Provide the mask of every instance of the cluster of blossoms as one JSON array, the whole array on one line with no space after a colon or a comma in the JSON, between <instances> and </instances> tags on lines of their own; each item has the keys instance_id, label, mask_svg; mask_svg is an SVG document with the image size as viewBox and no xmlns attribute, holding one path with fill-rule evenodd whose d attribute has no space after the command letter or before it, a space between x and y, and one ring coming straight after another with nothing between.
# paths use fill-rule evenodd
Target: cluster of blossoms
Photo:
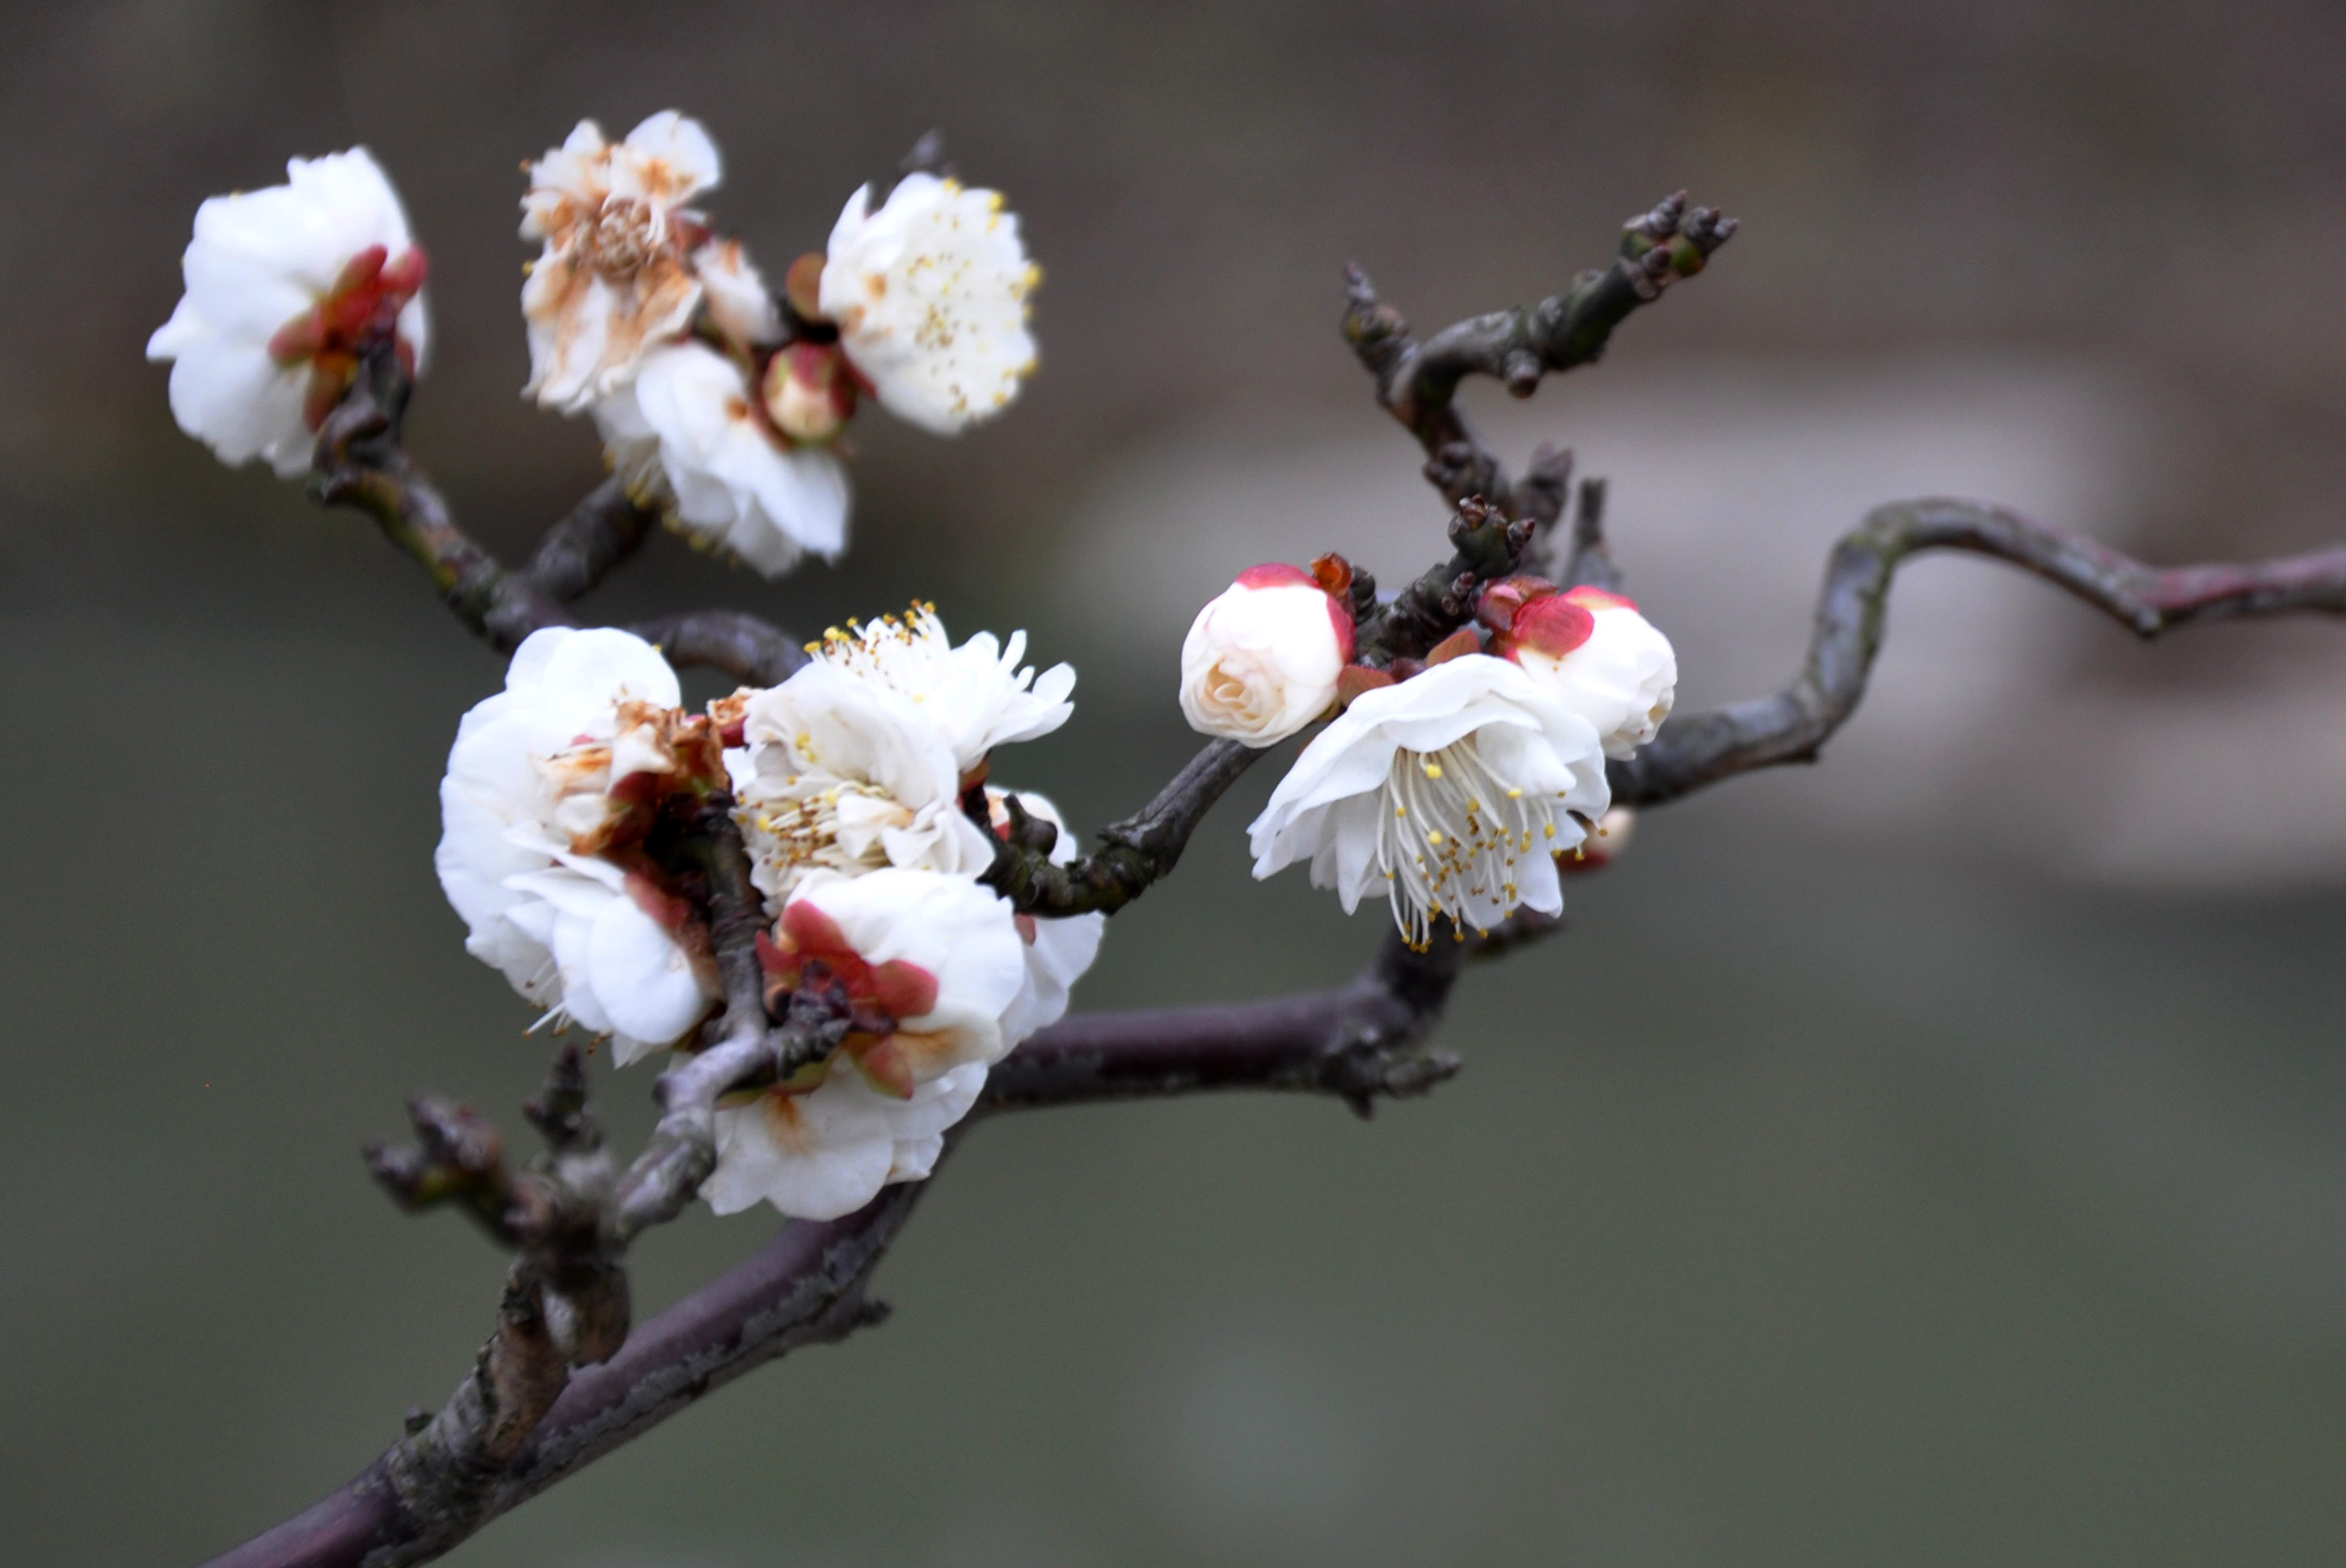
<instances>
[{"instance_id":1,"label":"cluster of blossoms","mask_svg":"<svg viewBox=\"0 0 2346 1568\"><path fill-rule=\"evenodd\" d=\"M1335 889L1349 912L1365 897L1388 897L1398 929L1421 947L1444 915L1458 936L1495 925L1520 907L1552 915L1562 908L1560 871L1609 858L1626 839L1627 811L1611 811L1605 760L1628 757L1653 737L1672 706L1677 671L1672 647L1627 598L1586 586L1566 590L1535 576L1512 575L1481 591L1474 621L1419 658L1357 664L1350 566L1330 555L1307 571L1284 565L1253 567L1200 611L1183 646L1180 704L1198 731L1260 748L1274 744L1328 717L1331 721L1311 740L1250 830L1257 879L1305 860L1314 885Z\"/></svg>"},{"instance_id":2,"label":"cluster of blossoms","mask_svg":"<svg viewBox=\"0 0 2346 1568\"><path fill-rule=\"evenodd\" d=\"M699 122L672 110L652 116L614 144L589 120L530 166L520 235L541 245L520 295L532 365L525 394L556 412L590 415L628 493L690 539L778 576L809 554L833 558L845 547L850 491L837 452L844 427L867 394L901 419L946 435L1006 408L1036 362L1026 303L1040 277L999 194L922 172L905 176L875 207L869 186L851 197L824 249L798 259L777 296L738 239L722 236L693 203L720 182L720 156ZM409 370L421 369L424 261L394 190L369 153L361 148L315 160L292 159L286 185L206 200L182 263L186 292L171 320L149 340L148 357L172 361L171 404L178 423L232 465L260 456L289 479L308 469L316 431L350 383L369 335L390 330Z\"/></svg>"},{"instance_id":3,"label":"cluster of blossoms","mask_svg":"<svg viewBox=\"0 0 2346 1568\"><path fill-rule=\"evenodd\" d=\"M1105 917L1024 915L983 882L1003 840L1076 857L1051 802L990 783L994 751L1056 730L1071 714L1072 670L1025 667L1024 634L951 643L932 606L827 635L790 680L687 710L675 673L653 646L619 629L541 629L520 645L503 689L465 715L447 763L437 871L469 945L553 1023L607 1036L617 1062L698 1048L724 1002L712 931L711 826L737 825L762 917L756 947L770 1019L813 994L840 1030L835 1047L719 1105L717 1165L701 1195L721 1213L767 1201L793 1217L832 1218L928 1170L1001 1056L1060 1015L1098 949ZM949 434L1006 406L1035 361L1025 302L1038 278L999 196L922 172L850 199L824 249L792 263L779 294L696 203L720 181L719 152L699 124L671 110L612 143L589 121L530 166L521 234L542 247L521 292L532 365L525 394L550 411L591 416L629 494L688 536L770 575L844 547L848 498L838 439L865 395L923 428ZM1624 597L1515 575L1480 588L1472 622L1431 648L1399 654L1355 625L1372 596L1333 555L1311 567L1257 566L1201 611L1182 649L1181 708L1198 730L1261 748L1326 719L1250 829L1258 879L1300 860L1351 909L1382 895L1412 943L1561 906L1560 873L1620 844L1605 766L1648 741L1670 709L1677 669L1670 644ZM231 464L260 457L287 477L310 466L315 432L384 345L413 374L425 350L424 263L391 184L363 148L290 166L287 185L205 201L183 262L187 293L148 351L168 361L175 417Z\"/></svg>"},{"instance_id":4,"label":"cluster of blossoms","mask_svg":"<svg viewBox=\"0 0 2346 1568\"><path fill-rule=\"evenodd\" d=\"M1053 731L1071 714L1072 670L1023 667L1023 639L979 636L955 647L930 606L818 644L811 662L779 687L737 692L695 715L680 708L676 677L655 648L623 630L554 628L533 634L515 654L505 690L480 703L461 724L442 789L441 882L469 930L468 946L546 1014L609 1036L621 1064L662 1048L693 1049L719 997L708 932L690 878L663 850L680 815L719 800L740 824L769 924L759 943L771 1008L804 984L822 984L850 1005L851 1029L832 1054L719 1109L718 1166L702 1194L719 1213L767 1201L790 1215L826 1219L859 1207L888 1182L925 1176L949 1127L970 1110L994 1061L1066 1011L1070 988L1097 953L1105 916L1042 920L1022 914L977 880L1011 822L1006 792L985 784L994 748ZM1019 794L1026 816L1060 823L1047 799Z\"/></svg>"}]
</instances>

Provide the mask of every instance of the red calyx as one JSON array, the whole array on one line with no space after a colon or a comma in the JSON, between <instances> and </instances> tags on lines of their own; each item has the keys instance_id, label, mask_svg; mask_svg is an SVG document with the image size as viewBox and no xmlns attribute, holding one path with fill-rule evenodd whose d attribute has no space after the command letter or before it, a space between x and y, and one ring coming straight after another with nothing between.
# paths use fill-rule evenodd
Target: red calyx
<instances>
[{"instance_id":1,"label":"red calyx","mask_svg":"<svg viewBox=\"0 0 2346 1568\"><path fill-rule=\"evenodd\" d=\"M1235 580L1235 585L1251 588L1295 585L1316 587L1322 586L1311 575L1301 568L1283 563L1268 563L1250 567L1239 575Z\"/></svg>"},{"instance_id":2,"label":"red calyx","mask_svg":"<svg viewBox=\"0 0 2346 1568\"><path fill-rule=\"evenodd\" d=\"M1561 593L1555 584L1535 576L1522 575L1503 579L1485 589L1477 605L1476 619L1492 632L1494 652L1512 658L1517 648L1529 648L1551 657L1561 657L1583 645L1594 632L1593 609L1603 606L1597 601L1627 603L1599 590L1581 588Z\"/></svg>"},{"instance_id":3,"label":"red calyx","mask_svg":"<svg viewBox=\"0 0 2346 1568\"><path fill-rule=\"evenodd\" d=\"M1594 631L1594 616L1590 609L1567 596L1556 596L1532 601L1516 613L1510 631L1500 639L1509 652L1525 647L1551 657L1563 657L1586 642Z\"/></svg>"},{"instance_id":4,"label":"red calyx","mask_svg":"<svg viewBox=\"0 0 2346 1568\"><path fill-rule=\"evenodd\" d=\"M896 959L873 966L851 946L834 920L811 904L801 900L789 905L783 912L779 943L760 932L757 942L760 961L770 982L779 982L784 989L794 988L805 965L820 962L855 1003L858 1015L872 1011L896 1023L934 1011L938 995L938 981L927 969Z\"/></svg>"},{"instance_id":5,"label":"red calyx","mask_svg":"<svg viewBox=\"0 0 2346 1568\"><path fill-rule=\"evenodd\" d=\"M1339 674L1337 683L1337 701L1340 708L1347 708L1365 692L1395 684L1399 677L1389 670L1374 668L1349 663Z\"/></svg>"},{"instance_id":6,"label":"red calyx","mask_svg":"<svg viewBox=\"0 0 2346 1568\"><path fill-rule=\"evenodd\" d=\"M329 290L310 310L284 324L270 338L267 351L278 364L291 368L308 362L311 372L304 400L304 420L312 430L319 427L350 384L365 347L375 339L395 333L398 315L423 288L429 264L423 249L413 247L393 260L384 246L367 247L350 259ZM394 344L403 367L413 372L413 346L399 339Z\"/></svg>"}]
</instances>

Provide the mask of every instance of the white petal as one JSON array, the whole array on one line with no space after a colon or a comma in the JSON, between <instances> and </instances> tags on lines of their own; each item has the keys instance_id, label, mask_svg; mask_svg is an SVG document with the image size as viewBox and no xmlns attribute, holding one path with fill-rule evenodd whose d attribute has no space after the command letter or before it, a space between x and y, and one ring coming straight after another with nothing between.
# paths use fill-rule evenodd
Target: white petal
<instances>
[{"instance_id":1,"label":"white petal","mask_svg":"<svg viewBox=\"0 0 2346 1568\"><path fill-rule=\"evenodd\" d=\"M588 945L589 982L613 1029L641 1041L664 1044L681 1037L707 1012L713 999L672 937L629 899L617 896L595 918Z\"/></svg>"}]
</instances>

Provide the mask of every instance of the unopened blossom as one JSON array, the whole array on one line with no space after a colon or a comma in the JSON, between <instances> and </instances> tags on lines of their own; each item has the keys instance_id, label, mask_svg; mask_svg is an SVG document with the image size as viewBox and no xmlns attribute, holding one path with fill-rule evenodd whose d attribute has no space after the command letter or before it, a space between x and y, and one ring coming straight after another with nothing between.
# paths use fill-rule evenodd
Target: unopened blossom
<instances>
[{"instance_id":1,"label":"unopened blossom","mask_svg":"<svg viewBox=\"0 0 2346 1568\"><path fill-rule=\"evenodd\" d=\"M1021 914L1016 920L1025 946L1026 975L1018 998L1004 1020L1004 1034L1012 1046L1066 1015L1073 986L1095 962L1107 924L1105 914L1096 912L1056 918ZM1048 856L1054 863L1066 864L1078 858L1081 850L1055 805L1047 798L1031 791L1014 792L1025 816L1049 823L1058 833ZM1013 792L989 787L987 792L991 819L996 833L1007 834L1013 823L1005 802Z\"/></svg>"},{"instance_id":2,"label":"unopened blossom","mask_svg":"<svg viewBox=\"0 0 2346 1568\"><path fill-rule=\"evenodd\" d=\"M1005 409L1036 362L1035 344L1027 329L1028 300L1041 276L1025 254L1016 217L1005 209L1000 193L917 172L903 178L875 210L868 186L850 199L831 236L814 302L821 315L837 325L842 348L882 404L899 417L940 433L950 433Z\"/></svg>"},{"instance_id":3,"label":"unopened blossom","mask_svg":"<svg viewBox=\"0 0 2346 1568\"><path fill-rule=\"evenodd\" d=\"M705 220L687 204L719 182L721 170L717 148L699 123L672 110L646 118L621 143L609 143L592 120L581 121L563 145L529 165L530 185L523 199L522 239L544 241L542 252L528 272L521 296L532 357L532 375L525 392L547 407L575 413L624 386L650 348L684 332L702 298L704 283L692 257L711 238Z\"/></svg>"},{"instance_id":4,"label":"unopened blossom","mask_svg":"<svg viewBox=\"0 0 2346 1568\"><path fill-rule=\"evenodd\" d=\"M660 509L687 538L729 554L770 578L786 573L807 553L832 559L844 548L848 504L847 478L839 462L823 447L793 445L775 430L739 363L702 341L690 341L656 348L643 357L633 382L593 406L611 465L638 503Z\"/></svg>"},{"instance_id":5,"label":"unopened blossom","mask_svg":"<svg viewBox=\"0 0 2346 1568\"><path fill-rule=\"evenodd\" d=\"M1562 907L1554 855L1571 852L1609 802L1602 748L1593 725L1569 710L1525 670L1491 655L1467 653L1402 680L1364 691L1310 742L1250 830L1257 879L1301 860L1309 863L1313 884L1336 890L1349 913L1363 897L1390 896L1396 925L1412 942L1426 943L1435 917L1449 915L1461 929L1488 929L1521 906L1553 914Z\"/></svg>"},{"instance_id":6,"label":"unopened blossom","mask_svg":"<svg viewBox=\"0 0 2346 1568\"><path fill-rule=\"evenodd\" d=\"M1300 567L1268 564L1251 568L1200 610L1183 643L1179 704L1191 727L1203 734L1239 740L1250 747L1264 748L1294 734L1324 715L1336 700L1338 676L1353 657L1354 624L1350 606Z\"/></svg>"},{"instance_id":7,"label":"unopened blossom","mask_svg":"<svg viewBox=\"0 0 2346 1568\"><path fill-rule=\"evenodd\" d=\"M1627 597L1586 585L1561 592L1538 579L1511 578L1495 585L1484 596L1482 618L1494 626L1496 649L1533 675L1565 705L1595 725L1609 757L1627 758L1653 738L1673 706L1677 663L1671 643Z\"/></svg>"},{"instance_id":8,"label":"unopened blossom","mask_svg":"<svg viewBox=\"0 0 2346 1568\"><path fill-rule=\"evenodd\" d=\"M372 332L392 326L396 351L411 372L420 367L427 336L422 289L425 257L412 240L404 211L386 176L363 147L314 159L291 159L287 184L206 199L199 207L182 264L185 292L169 321L149 337L148 359L170 361L169 399L177 423L231 466L263 458L281 478L298 478L311 466L315 431L348 387L362 351Z\"/></svg>"},{"instance_id":9,"label":"unopened blossom","mask_svg":"<svg viewBox=\"0 0 2346 1568\"><path fill-rule=\"evenodd\" d=\"M969 878L891 867L852 878L828 873L804 881L784 910L777 937L764 952L770 984L782 991L817 985L842 994L852 1008L852 1029L831 1058L717 1114L718 1164L700 1194L721 1215L764 1200L789 1217L832 1218L867 1204L887 1183L925 1177L940 1154L944 1132L968 1112L983 1084L987 1065L1009 1049L1002 1021L1019 997L1026 969L1011 905Z\"/></svg>"},{"instance_id":10,"label":"unopened blossom","mask_svg":"<svg viewBox=\"0 0 2346 1568\"><path fill-rule=\"evenodd\" d=\"M474 707L460 725L441 789L444 830L434 860L444 892L469 929L467 950L501 971L525 998L548 1010L547 1021L610 1034L620 1063L678 1040L707 1013L717 994L709 975L687 945L683 908L640 872L606 857L650 782L682 767L674 744L678 691L675 674L648 643L617 629L548 628L527 637L514 657L505 689Z\"/></svg>"},{"instance_id":11,"label":"unopened blossom","mask_svg":"<svg viewBox=\"0 0 2346 1568\"><path fill-rule=\"evenodd\" d=\"M1071 716L1076 671L1064 662L1039 673L1022 664L1027 641L1022 629L1004 642L984 631L955 647L932 604L916 604L904 616L830 631L811 649L821 661L905 696L944 738L964 776L979 767L994 747L1039 738L1058 728Z\"/></svg>"},{"instance_id":12,"label":"unopened blossom","mask_svg":"<svg viewBox=\"0 0 2346 1568\"><path fill-rule=\"evenodd\" d=\"M778 686L738 699L742 744L726 754L756 884L777 906L807 877L822 871L856 875L892 866L974 875L991 863L994 845L961 808L960 770L949 743L910 698L818 658Z\"/></svg>"}]
</instances>

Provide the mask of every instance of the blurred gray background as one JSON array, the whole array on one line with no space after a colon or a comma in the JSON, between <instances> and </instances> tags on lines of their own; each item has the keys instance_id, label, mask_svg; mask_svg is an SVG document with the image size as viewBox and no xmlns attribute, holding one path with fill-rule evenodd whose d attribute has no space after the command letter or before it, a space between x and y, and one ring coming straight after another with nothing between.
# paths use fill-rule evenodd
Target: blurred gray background
<instances>
[{"instance_id":1,"label":"blurred gray background","mask_svg":"<svg viewBox=\"0 0 2346 1568\"><path fill-rule=\"evenodd\" d=\"M958 631L1019 626L1083 671L1076 722L1002 767L1091 827L1137 802L1189 748L1169 688L1188 609L1244 565L1336 546L1396 581L1435 549L1441 514L1334 332L1348 258L1423 327L1544 292L1606 255L1621 219L1682 184L1746 220L1717 268L1624 328L1607 361L1489 415L1512 457L1555 437L1610 478L1630 585L1680 645L1689 705L1772 688L1795 662L1824 549L1875 500L1953 490L2020 504L2163 560L2302 548L2337 537L2346 434L2346 18L2317 4L1219 5L206 5L123 0L9 9L0 270L0 667L19 761L5 772L0 1071L0 1561L131 1565L193 1562L336 1486L459 1378L488 1325L501 1260L454 1218L403 1219L369 1188L353 1151L430 1086L517 1123L545 1053L501 979L468 958L431 874L437 777L458 716L501 676L368 527L180 437L142 342L170 309L195 203L360 140L391 168L433 258L436 342L412 440L481 537L511 556L600 473L589 432L523 405L515 167L590 115L615 133L668 106L705 117L729 164L711 207L777 272L932 124L972 177L1008 191L1044 266L1042 372L1010 418L953 443L860 421L855 553L772 587L662 541L593 604L616 617L710 602L809 626L930 596ZM2017 575L1952 561L1904 579L1875 694L1825 763L1652 814L1619 867L1576 885L1569 936L1472 978L1444 1033L1466 1076L1363 1127L1331 1104L1239 1098L1006 1120L973 1135L880 1276L887 1328L761 1372L487 1531L457 1562L611 1568L959 1564L2115 1563L2337 1561L2346 1549L2346 629L2215 626L2152 649ZM1218 813L1175 881L1119 919L1082 1006L1246 996L1345 974L1378 934L1295 880L1250 884L1240 839L1270 769ZM647 1310L758 1246L769 1223L695 1216L640 1249ZM605 1109L630 1136L647 1121L648 1069L606 1084Z\"/></svg>"}]
</instances>

